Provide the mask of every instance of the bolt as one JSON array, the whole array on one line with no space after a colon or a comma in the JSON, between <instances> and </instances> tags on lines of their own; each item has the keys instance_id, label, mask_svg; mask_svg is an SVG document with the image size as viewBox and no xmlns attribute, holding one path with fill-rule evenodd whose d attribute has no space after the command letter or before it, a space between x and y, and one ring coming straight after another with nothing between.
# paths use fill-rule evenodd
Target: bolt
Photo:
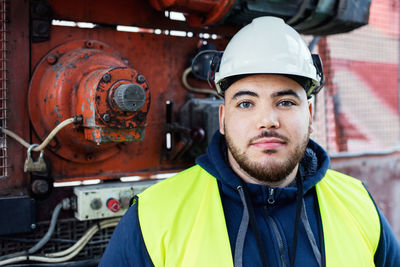
<instances>
[{"instance_id":1,"label":"bolt","mask_svg":"<svg viewBox=\"0 0 400 267\"><path fill-rule=\"evenodd\" d=\"M49 23L44 21L37 21L34 25L34 32L35 34L40 35L48 34L49 30Z\"/></svg>"},{"instance_id":2,"label":"bolt","mask_svg":"<svg viewBox=\"0 0 400 267\"><path fill-rule=\"evenodd\" d=\"M49 55L47 58L47 62L51 65L55 64L57 61L57 57L53 55Z\"/></svg>"},{"instance_id":3,"label":"bolt","mask_svg":"<svg viewBox=\"0 0 400 267\"><path fill-rule=\"evenodd\" d=\"M36 224L31 224L31 229L35 229L36 228Z\"/></svg>"},{"instance_id":4,"label":"bolt","mask_svg":"<svg viewBox=\"0 0 400 267\"><path fill-rule=\"evenodd\" d=\"M137 82L140 83L144 83L146 80L144 76L140 74L139 74L136 79Z\"/></svg>"},{"instance_id":5,"label":"bolt","mask_svg":"<svg viewBox=\"0 0 400 267\"><path fill-rule=\"evenodd\" d=\"M44 16L49 12L49 8L46 4L42 3L39 2L34 9L35 13L40 16Z\"/></svg>"},{"instance_id":6,"label":"bolt","mask_svg":"<svg viewBox=\"0 0 400 267\"><path fill-rule=\"evenodd\" d=\"M32 185L32 189L33 193L40 195L42 194L46 194L49 190L49 185L47 181L40 179L33 181Z\"/></svg>"},{"instance_id":7,"label":"bolt","mask_svg":"<svg viewBox=\"0 0 400 267\"><path fill-rule=\"evenodd\" d=\"M107 113L103 115L103 119L105 122L109 122L110 120L110 115Z\"/></svg>"},{"instance_id":8,"label":"bolt","mask_svg":"<svg viewBox=\"0 0 400 267\"><path fill-rule=\"evenodd\" d=\"M85 45L87 48L91 48L93 45L92 41L87 41L86 40Z\"/></svg>"},{"instance_id":9,"label":"bolt","mask_svg":"<svg viewBox=\"0 0 400 267\"><path fill-rule=\"evenodd\" d=\"M107 73L103 75L102 80L107 83L111 81L111 75L108 73Z\"/></svg>"}]
</instances>

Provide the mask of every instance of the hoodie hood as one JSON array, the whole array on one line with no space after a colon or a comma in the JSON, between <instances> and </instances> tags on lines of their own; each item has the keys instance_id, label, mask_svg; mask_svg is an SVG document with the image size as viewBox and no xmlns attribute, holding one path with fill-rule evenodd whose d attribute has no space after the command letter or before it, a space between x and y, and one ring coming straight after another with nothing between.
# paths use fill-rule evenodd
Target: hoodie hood
<instances>
[{"instance_id":1,"label":"hoodie hood","mask_svg":"<svg viewBox=\"0 0 400 267\"><path fill-rule=\"evenodd\" d=\"M224 136L217 131L214 135L207 149L206 154L200 156L196 159L196 163L198 164L217 179L221 183L230 187L236 191L236 188L244 183L240 177L233 171L229 164L227 156L227 147ZM299 166L299 170L297 175L302 177L303 194L304 194L317 184L324 176L330 164L328 154L316 143L310 139L303 158L302 159ZM268 194L268 186L246 183L247 186L252 197L256 205L258 201L264 204ZM282 188L276 188L275 193L275 199L281 201L290 200L296 197L297 188L295 181L286 187Z\"/></svg>"}]
</instances>

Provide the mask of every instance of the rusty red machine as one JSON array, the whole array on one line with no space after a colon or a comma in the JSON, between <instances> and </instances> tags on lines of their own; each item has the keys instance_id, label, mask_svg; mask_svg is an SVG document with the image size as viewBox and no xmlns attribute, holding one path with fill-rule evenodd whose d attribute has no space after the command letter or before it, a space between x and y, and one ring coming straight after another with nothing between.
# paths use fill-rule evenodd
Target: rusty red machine
<instances>
[{"instance_id":1,"label":"rusty red machine","mask_svg":"<svg viewBox=\"0 0 400 267\"><path fill-rule=\"evenodd\" d=\"M20 142L3 131L0 172L0 234L38 237L46 231L57 202L70 210L61 213L61 220L73 228L82 223L82 229L89 228L91 221L121 216L128 206L132 195L155 181L155 177L181 170L193 164L195 157L203 152L217 124L213 115L221 102L215 94L196 89L209 87L208 83L190 75L191 61L198 51L205 49L223 50L229 39L239 28L258 16L269 15L280 16L303 34L319 36L348 32L368 23L370 1L327 1L328 5L305 1L260 1L206 0L199 1L167 0L64 1L56 0L1 0L2 67L0 75L1 91L2 129L8 130L21 138ZM332 165L355 177L363 177L365 173L376 173L378 161L381 168L388 166L379 181L372 177L367 178L372 193L378 195L384 190L378 186L384 179L389 185L399 177L398 151L386 155L334 158ZM26 243L17 245L4 238L2 256L30 247ZM106 246L104 241L96 250L79 254L78 258L99 257ZM328 50L323 36L318 46L324 65L329 61L329 55L321 53ZM106 240L113 231L105 227L98 233ZM383 205L389 206L390 198L379 198ZM121 177L134 180L139 182L121 182ZM329 87L329 67L326 81ZM76 186L61 186L67 182ZM170 19L175 13L178 19ZM358 7L359 13L351 12ZM337 129L340 138L340 124Z\"/></svg>"}]
</instances>

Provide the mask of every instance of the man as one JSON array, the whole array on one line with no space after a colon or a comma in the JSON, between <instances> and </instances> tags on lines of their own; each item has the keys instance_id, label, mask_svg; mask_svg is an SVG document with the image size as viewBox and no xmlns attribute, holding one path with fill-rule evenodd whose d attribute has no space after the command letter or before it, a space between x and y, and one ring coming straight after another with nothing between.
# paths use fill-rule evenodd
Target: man
<instances>
[{"instance_id":1,"label":"man","mask_svg":"<svg viewBox=\"0 0 400 267\"><path fill-rule=\"evenodd\" d=\"M206 154L196 160L197 165L151 187L139 195L116 229L99 266L308 266L400 266L400 248L385 218L376 207L368 192L358 180L328 169L329 157L323 149L309 138L312 128L312 106L309 98L321 89L323 77L319 57L311 54L299 35L281 19L270 17L262 17L255 20L236 34L229 43L222 57L215 81L219 93L224 95L225 102L219 109L220 131L215 134Z\"/></svg>"}]
</instances>

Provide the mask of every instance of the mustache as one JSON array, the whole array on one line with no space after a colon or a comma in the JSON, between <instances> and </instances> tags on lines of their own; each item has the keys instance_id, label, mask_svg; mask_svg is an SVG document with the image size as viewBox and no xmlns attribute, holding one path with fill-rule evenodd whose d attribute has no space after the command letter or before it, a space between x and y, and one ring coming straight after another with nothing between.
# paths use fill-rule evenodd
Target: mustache
<instances>
[{"instance_id":1,"label":"mustache","mask_svg":"<svg viewBox=\"0 0 400 267\"><path fill-rule=\"evenodd\" d=\"M271 131L272 130L268 131L262 131L259 135L254 137L249 140L249 144L255 143L256 142L260 139L265 138L271 138L271 137L280 139L284 142L288 142L289 140L290 139L285 136L280 134L275 131Z\"/></svg>"}]
</instances>

